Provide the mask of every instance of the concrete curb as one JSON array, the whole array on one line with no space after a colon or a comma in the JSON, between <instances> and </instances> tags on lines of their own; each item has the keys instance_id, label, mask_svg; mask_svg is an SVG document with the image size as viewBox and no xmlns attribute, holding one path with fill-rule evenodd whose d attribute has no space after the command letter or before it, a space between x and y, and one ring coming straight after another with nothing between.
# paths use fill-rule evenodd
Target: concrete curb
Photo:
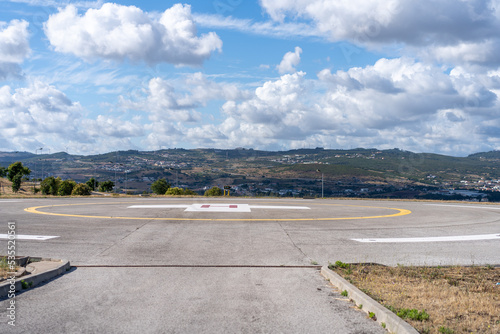
<instances>
[{"instance_id":1,"label":"concrete curb","mask_svg":"<svg viewBox=\"0 0 500 334\"><path fill-rule=\"evenodd\" d=\"M33 259L38 260L38 262L31 263L26 266L31 267L31 274L20 277L15 280L15 285L12 280L7 280L0 284L0 298L5 298L10 294L14 294L14 284L16 292L25 290L21 281L23 281L31 288L60 275L64 273L70 269L70 262L66 260L43 259L39 258L30 258Z\"/></svg>"},{"instance_id":2,"label":"concrete curb","mask_svg":"<svg viewBox=\"0 0 500 334\"><path fill-rule=\"evenodd\" d=\"M346 290L348 293L348 298L352 299L357 305L363 305L362 310L367 313L372 312L376 315L376 321L380 324L385 323L385 327L390 333L403 334L418 334L418 331L411 326L392 312L368 296L336 273L331 270L326 266L323 266L320 273L335 286L342 291Z\"/></svg>"}]
</instances>

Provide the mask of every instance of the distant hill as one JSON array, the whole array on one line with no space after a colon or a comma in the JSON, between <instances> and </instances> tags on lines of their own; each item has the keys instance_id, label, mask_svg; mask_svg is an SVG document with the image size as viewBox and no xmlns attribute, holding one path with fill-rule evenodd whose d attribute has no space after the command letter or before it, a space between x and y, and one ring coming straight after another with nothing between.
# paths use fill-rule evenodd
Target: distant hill
<instances>
[{"instance_id":1,"label":"distant hill","mask_svg":"<svg viewBox=\"0 0 500 334\"><path fill-rule=\"evenodd\" d=\"M119 151L87 156L73 155L63 152L48 154L36 154L25 152L0 152L0 166L6 167L17 160L32 170L31 178L41 179L51 176L83 182L94 176L98 181L111 180L116 183L119 190L137 192L147 191L153 181L163 177L172 184L196 189L201 193L205 187L230 185L240 187L240 193L249 195L291 191L304 194L317 193L322 179L332 196L350 191L360 193L380 192L412 186L417 194L422 189L444 189L457 188L478 189L483 187L486 180L500 180L500 151L477 153L464 158L430 153L416 153L398 149L380 150L375 148L337 149L326 149L320 147L283 151L265 151L249 149L165 149L153 151Z\"/></svg>"},{"instance_id":2,"label":"distant hill","mask_svg":"<svg viewBox=\"0 0 500 334\"><path fill-rule=\"evenodd\" d=\"M468 158L475 159L481 159L496 160L500 160L500 151L492 151L488 152L485 152L472 154L468 156Z\"/></svg>"},{"instance_id":3,"label":"distant hill","mask_svg":"<svg viewBox=\"0 0 500 334\"><path fill-rule=\"evenodd\" d=\"M16 161L20 161L28 159L33 157L35 154L27 152L0 152L0 164L4 165L4 162L9 164Z\"/></svg>"}]
</instances>

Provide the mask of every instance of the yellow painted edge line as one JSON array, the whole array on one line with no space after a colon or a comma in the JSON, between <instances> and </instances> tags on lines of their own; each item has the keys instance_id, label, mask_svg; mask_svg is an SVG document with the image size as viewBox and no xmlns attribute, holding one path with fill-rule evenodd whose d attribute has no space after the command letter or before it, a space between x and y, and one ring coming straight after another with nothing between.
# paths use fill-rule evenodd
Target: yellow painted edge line
<instances>
[{"instance_id":1,"label":"yellow painted edge line","mask_svg":"<svg viewBox=\"0 0 500 334\"><path fill-rule=\"evenodd\" d=\"M175 221L323 221L346 220L373 219L386 218L408 215L412 213L410 210L394 208L367 206L346 205L352 207L357 207L370 208L385 209L398 211L398 213L387 215L356 217L346 217L324 218L309 218L283 219L272 219L268 218L258 219L232 219L202 218L166 218L129 217L107 216L100 216L78 215L71 214L51 213L38 210L41 209L51 207L53 207L87 205L103 205L132 203L130 202L117 202L113 203L89 203L69 204L53 205L30 207L23 210L30 213L56 216L69 217L86 218L109 219L136 220L152 220ZM333 205L340 205L338 204L330 204Z\"/></svg>"}]
</instances>

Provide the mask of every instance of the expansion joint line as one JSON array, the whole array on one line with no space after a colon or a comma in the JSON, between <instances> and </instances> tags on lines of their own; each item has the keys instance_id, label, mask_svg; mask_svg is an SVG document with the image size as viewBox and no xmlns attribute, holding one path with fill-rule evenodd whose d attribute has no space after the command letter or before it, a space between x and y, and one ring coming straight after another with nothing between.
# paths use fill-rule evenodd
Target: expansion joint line
<instances>
[{"instance_id":1,"label":"expansion joint line","mask_svg":"<svg viewBox=\"0 0 500 334\"><path fill-rule=\"evenodd\" d=\"M169 265L164 265L160 264L156 265L136 264L131 264L129 265L72 265L72 267L79 268L258 268L281 269L313 269L320 270L322 266L318 265L177 265L173 264Z\"/></svg>"},{"instance_id":2,"label":"expansion joint line","mask_svg":"<svg viewBox=\"0 0 500 334\"><path fill-rule=\"evenodd\" d=\"M134 229L136 230L131 231L121 238L119 241L115 242L114 242L109 246L100 252L99 255L101 255L103 254L120 242L121 242L137 231L142 228L146 225L152 222L154 220L149 220Z\"/></svg>"},{"instance_id":3,"label":"expansion joint line","mask_svg":"<svg viewBox=\"0 0 500 334\"><path fill-rule=\"evenodd\" d=\"M281 228L286 234L292 244L303 256L311 261L313 260L307 256L302 250L300 247L298 247L289 234L287 230L283 227L281 223L278 223Z\"/></svg>"}]
</instances>

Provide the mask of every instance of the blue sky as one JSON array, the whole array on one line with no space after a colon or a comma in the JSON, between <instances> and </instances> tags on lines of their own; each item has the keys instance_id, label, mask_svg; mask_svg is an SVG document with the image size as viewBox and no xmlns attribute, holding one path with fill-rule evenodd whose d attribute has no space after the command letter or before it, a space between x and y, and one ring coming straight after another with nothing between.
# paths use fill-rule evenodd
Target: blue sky
<instances>
[{"instance_id":1,"label":"blue sky","mask_svg":"<svg viewBox=\"0 0 500 334\"><path fill-rule=\"evenodd\" d=\"M82 1L17 0L1 1L0 24L0 151L34 151L43 147L44 151L89 154L128 149L150 150L178 147L247 148L281 150L308 147L318 147L346 149L358 147L399 148L416 152L430 152L461 156L476 152L500 149L500 0L436 1L306 0L226 0L178 2L172 1L123 1L114 3Z\"/></svg>"}]
</instances>

